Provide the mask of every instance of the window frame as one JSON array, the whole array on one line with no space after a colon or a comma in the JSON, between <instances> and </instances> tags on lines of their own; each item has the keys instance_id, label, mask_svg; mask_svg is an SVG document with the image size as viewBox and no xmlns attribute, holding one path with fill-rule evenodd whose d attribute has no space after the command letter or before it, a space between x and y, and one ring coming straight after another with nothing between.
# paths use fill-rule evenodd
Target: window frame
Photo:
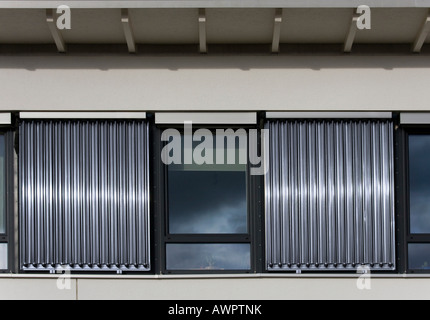
<instances>
[{"instance_id":1,"label":"window frame","mask_svg":"<svg viewBox=\"0 0 430 320\"><path fill-rule=\"evenodd\" d=\"M262 192L264 192L264 176L252 176L250 173L250 163L247 164L246 175L247 217L248 233L244 234L169 234L169 221L168 176L168 165L163 164L161 160L161 151L167 143L160 140L163 130L173 128L183 133L183 125L174 124L170 125L163 124L153 125L153 146L154 178L153 182L154 198L154 224L155 228L154 233L154 264L156 273L163 274L246 274L258 272L262 272L265 259L263 249L264 229L262 225L264 217L264 207L262 199ZM167 269L167 244L241 244L250 244L250 269L244 270L176 270ZM198 129L203 128L211 130L213 133L217 129L245 129L247 133L248 153L249 151L249 129L260 129L255 125L203 125L193 124L193 132ZM260 134L259 132L258 141L258 150L260 150Z\"/></svg>"},{"instance_id":2,"label":"window frame","mask_svg":"<svg viewBox=\"0 0 430 320\"><path fill-rule=\"evenodd\" d=\"M403 170L402 176L398 186L402 193L403 204L398 202L399 210L403 210L403 218L401 222L402 228L400 232L404 234L399 237L399 243L401 247L398 251L402 252L402 265L401 272L415 274L429 274L430 270L420 269L412 269L409 265L409 244L430 244L430 233L422 234L411 233L411 197L410 193L411 189L410 180L410 157L409 140L410 136L417 135L430 136L430 126L426 125L403 125L400 134L401 145L400 148L403 152L403 154L399 160L401 161L400 170L397 170L398 172Z\"/></svg>"},{"instance_id":3,"label":"window frame","mask_svg":"<svg viewBox=\"0 0 430 320\"><path fill-rule=\"evenodd\" d=\"M15 257L14 220L14 132L8 128L0 127L0 135L3 135L5 139L5 156L4 171L3 173L5 181L5 194L4 198L5 204L5 215L4 219L5 229L5 233L0 233L0 244L7 244L7 254L8 258L7 269L0 269L0 273L9 273L15 271Z\"/></svg>"}]
</instances>

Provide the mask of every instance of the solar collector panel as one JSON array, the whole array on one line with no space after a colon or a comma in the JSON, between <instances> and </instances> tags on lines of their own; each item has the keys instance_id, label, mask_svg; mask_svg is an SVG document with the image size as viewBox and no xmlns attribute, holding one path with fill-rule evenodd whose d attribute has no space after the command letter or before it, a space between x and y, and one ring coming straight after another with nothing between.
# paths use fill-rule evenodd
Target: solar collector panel
<instances>
[{"instance_id":1,"label":"solar collector panel","mask_svg":"<svg viewBox=\"0 0 430 320\"><path fill-rule=\"evenodd\" d=\"M327 120L319 121L271 120L266 123L266 129L270 130L269 172L266 177L266 261L268 270L350 270L363 265L375 270L391 270L395 269L394 214L394 162L393 125L391 121L377 120Z\"/></svg>"},{"instance_id":2,"label":"solar collector panel","mask_svg":"<svg viewBox=\"0 0 430 320\"><path fill-rule=\"evenodd\" d=\"M26 270L54 270L60 266L78 270L145 271L150 270L149 225L149 169L148 146L148 125L143 121L137 120L111 121L82 120L76 121L39 121L26 120L20 124L20 153L19 157L20 177L20 201L21 269Z\"/></svg>"}]
</instances>

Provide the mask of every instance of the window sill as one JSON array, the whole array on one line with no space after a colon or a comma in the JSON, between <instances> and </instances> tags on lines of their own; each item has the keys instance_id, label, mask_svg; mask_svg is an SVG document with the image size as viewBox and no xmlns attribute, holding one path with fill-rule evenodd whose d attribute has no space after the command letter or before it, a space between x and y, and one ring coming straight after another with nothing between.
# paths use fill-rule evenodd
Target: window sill
<instances>
[{"instance_id":1,"label":"window sill","mask_svg":"<svg viewBox=\"0 0 430 320\"><path fill-rule=\"evenodd\" d=\"M338 273L328 274L303 274L273 274L269 273L247 274L230 274L180 275L142 275L124 274L120 275L114 274L73 274L73 273L68 276L72 279L110 279L133 280L156 280L205 279L348 279L360 277L363 274L342 274ZM29 274L31 273L21 274L6 273L4 274L0 274L0 279L57 279L62 274ZM371 273L370 276L373 279L430 279L430 274L385 274Z\"/></svg>"}]
</instances>

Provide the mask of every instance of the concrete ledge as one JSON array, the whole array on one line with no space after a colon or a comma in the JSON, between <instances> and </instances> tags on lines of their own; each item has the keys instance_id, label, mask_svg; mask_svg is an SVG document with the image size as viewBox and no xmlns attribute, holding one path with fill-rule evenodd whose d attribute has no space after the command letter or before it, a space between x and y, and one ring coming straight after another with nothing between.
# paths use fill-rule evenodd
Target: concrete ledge
<instances>
[{"instance_id":1,"label":"concrete ledge","mask_svg":"<svg viewBox=\"0 0 430 320\"><path fill-rule=\"evenodd\" d=\"M87 279L110 280L179 280L228 279L355 279L359 278L362 274L348 273L303 273L299 274L295 273L275 273L235 274L184 274L168 275L134 274L122 274L120 275L112 273L100 274L76 274L72 273L67 276L73 279ZM28 273L13 274L11 273L0 274L0 279L25 279L57 279L60 274L38 273ZM421 274L371 273L371 277L375 279L390 279L394 280L403 279L430 279L430 274Z\"/></svg>"},{"instance_id":2,"label":"concrete ledge","mask_svg":"<svg viewBox=\"0 0 430 320\"><path fill-rule=\"evenodd\" d=\"M70 289L66 290L59 290L57 287L57 279L46 279L6 278L2 277L0 280L0 300L73 300L77 298L76 289L76 280L70 281Z\"/></svg>"},{"instance_id":3,"label":"concrete ledge","mask_svg":"<svg viewBox=\"0 0 430 320\"><path fill-rule=\"evenodd\" d=\"M342 278L338 279L320 278L316 279L312 278L243 278L221 279L181 279L177 278L167 279L101 279L92 278L66 279L50 279L6 278L2 277L0 281L0 300L16 299L34 300L49 299L86 300L98 299L109 300L131 299L146 300L299 300L303 299L320 300L343 300L380 299L400 300L411 299L415 300L430 299L430 278L418 279L400 278L396 279L382 278ZM366 289L363 289L362 282L366 280Z\"/></svg>"}]
</instances>

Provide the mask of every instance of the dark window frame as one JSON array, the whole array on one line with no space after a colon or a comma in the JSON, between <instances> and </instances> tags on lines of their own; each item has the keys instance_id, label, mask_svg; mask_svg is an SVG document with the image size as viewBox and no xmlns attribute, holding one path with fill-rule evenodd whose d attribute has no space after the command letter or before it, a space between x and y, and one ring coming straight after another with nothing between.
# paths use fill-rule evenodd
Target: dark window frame
<instances>
[{"instance_id":1,"label":"dark window frame","mask_svg":"<svg viewBox=\"0 0 430 320\"><path fill-rule=\"evenodd\" d=\"M161 151L168 142L161 141L161 134L163 130L170 128L174 128L182 133L183 125L153 125L152 137L153 141L153 187L154 199L153 197L154 235L154 261L155 272L161 274L247 274L259 272L263 272L264 268L264 230L263 226L264 212L263 196L264 188L264 176L254 176L250 175L250 166L248 162L246 173L246 182L248 225L248 233L244 234L170 234L168 228L168 166L163 164L161 160ZM245 243L250 244L250 269L246 270L173 270L167 269L166 262L166 245L170 243L175 244L238 244ZM247 141L249 147L249 129L260 129L258 125L252 126L248 125L244 126L230 125L197 125L193 124L193 132L198 129L205 128L215 132L216 129L231 129L236 130L242 128L247 131ZM260 134L259 132L258 141L258 150L260 150Z\"/></svg>"},{"instance_id":2,"label":"dark window frame","mask_svg":"<svg viewBox=\"0 0 430 320\"><path fill-rule=\"evenodd\" d=\"M7 244L8 256L8 265L7 269L1 269L0 273L9 273L15 271L15 256L14 222L14 132L8 128L0 128L0 135L5 136L5 156L4 171L3 173L5 181L5 194L4 198L5 204L5 233L0 233L0 243Z\"/></svg>"},{"instance_id":3,"label":"dark window frame","mask_svg":"<svg viewBox=\"0 0 430 320\"><path fill-rule=\"evenodd\" d=\"M410 193L411 189L410 182L410 160L409 137L415 135L426 135L430 136L430 126L426 125L402 125L399 131L398 138L399 139L398 143L399 153L397 159L399 162L397 173L398 177L397 186L402 199L397 202L398 208L399 229L398 230L399 235L398 240L399 260L400 264L399 273L425 274L429 274L430 270L409 268L409 244L430 244L430 233L426 234L416 234L411 232L411 215L410 206L411 200Z\"/></svg>"}]
</instances>

